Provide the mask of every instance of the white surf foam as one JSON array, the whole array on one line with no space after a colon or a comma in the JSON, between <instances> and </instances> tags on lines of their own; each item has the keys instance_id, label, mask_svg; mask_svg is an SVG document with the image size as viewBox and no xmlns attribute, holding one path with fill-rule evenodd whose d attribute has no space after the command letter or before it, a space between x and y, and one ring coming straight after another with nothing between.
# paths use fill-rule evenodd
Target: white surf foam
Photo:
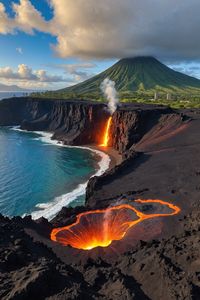
<instances>
[{"instance_id":1,"label":"white surf foam","mask_svg":"<svg viewBox=\"0 0 200 300\"><path fill-rule=\"evenodd\" d=\"M37 219L41 217L44 217L50 220L65 206L69 205L72 201L76 200L80 196L85 194L88 181L85 182L80 184L72 191L58 197L47 203L40 203L36 205L37 210L36 210L31 213L33 219ZM60 142L51 139L52 133L37 131L31 132L22 130L17 127L14 127L13 130L21 131L29 133L35 133L39 135L36 139L41 140L44 144L48 145L49 144L61 147L74 148L84 149L93 152L98 155L101 159L98 163L98 169L93 176L90 177L102 175L109 167L111 158L105 153L99 150L94 149L89 147L81 146L71 146L65 145Z\"/></svg>"}]
</instances>

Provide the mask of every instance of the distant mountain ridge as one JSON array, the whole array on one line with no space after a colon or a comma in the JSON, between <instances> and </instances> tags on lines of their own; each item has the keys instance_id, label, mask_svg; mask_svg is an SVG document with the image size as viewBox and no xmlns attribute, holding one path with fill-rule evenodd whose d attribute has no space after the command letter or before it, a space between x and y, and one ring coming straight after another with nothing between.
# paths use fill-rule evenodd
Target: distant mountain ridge
<instances>
[{"instance_id":1,"label":"distant mountain ridge","mask_svg":"<svg viewBox=\"0 0 200 300\"><path fill-rule=\"evenodd\" d=\"M10 85L12 86L1 84L0 82L0 92L24 92L28 91L26 92L30 91L27 89L23 89L19 87L16 85Z\"/></svg>"},{"instance_id":2,"label":"distant mountain ridge","mask_svg":"<svg viewBox=\"0 0 200 300\"><path fill-rule=\"evenodd\" d=\"M157 92L186 93L200 93L200 80L195 78L173 70L162 63L153 57L136 57L132 58L128 58L122 59L109 68L103 72L83 82L76 85L59 90L58 92L67 93L72 93L81 95L90 94L99 94L101 82L107 77L115 82L116 88L119 92L139 92Z\"/></svg>"}]
</instances>

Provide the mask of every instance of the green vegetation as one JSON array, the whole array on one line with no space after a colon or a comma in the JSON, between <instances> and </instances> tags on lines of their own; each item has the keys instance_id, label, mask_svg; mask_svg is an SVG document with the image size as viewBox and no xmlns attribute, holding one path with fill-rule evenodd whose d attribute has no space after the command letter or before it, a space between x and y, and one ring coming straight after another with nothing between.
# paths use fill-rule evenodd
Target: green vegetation
<instances>
[{"instance_id":1,"label":"green vegetation","mask_svg":"<svg viewBox=\"0 0 200 300\"><path fill-rule=\"evenodd\" d=\"M141 95L137 94L138 95L130 95L125 97L122 95L120 95L120 102L125 103L136 103L157 104L165 105L167 106L178 109L179 108L200 108L200 96L186 96L185 94L181 94L176 97L176 99L168 100L166 98L166 94L161 95L157 100L153 100L154 95L144 95L146 94ZM44 99L48 98L52 99L75 100L87 100L99 102L105 102L105 98L101 97L98 97L96 94L84 96L78 95L59 93L45 92L47 93L39 93L41 94L35 93L30 96L33 97L39 97Z\"/></svg>"},{"instance_id":2,"label":"green vegetation","mask_svg":"<svg viewBox=\"0 0 200 300\"><path fill-rule=\"evenodd\" d=\"M175 109L188 108L200 108L200 97L199 99L195 101L193 100L165 100L159 99L155 101L145 99L141 99L135 100L135 99L131 101L127 100L128 99L123 99L122 102L142 103L149 104L159 105L163 105L168 106Z\"/></svg>"},{"instance_id":3,"label":"green vegetation","mask_svg":"<svg viewBox=\"0 0 200 300\"><path fill-rule=\"evenodd\" d=\"M122 59L108 69L92 78L74 86L53 92L52 91L36 94L42 98L63 99L79 99L99 101L105 101L101 92L100 87L103 80L107 77L115 82L117 91L122 102L136 102L162 104L177 108L186 107L200 107L200 80L175 71L169 68L152 57L138 57L132 58ZM156 92L157 94L156 100L153 100Z\"/></svg>"}]
</instances>

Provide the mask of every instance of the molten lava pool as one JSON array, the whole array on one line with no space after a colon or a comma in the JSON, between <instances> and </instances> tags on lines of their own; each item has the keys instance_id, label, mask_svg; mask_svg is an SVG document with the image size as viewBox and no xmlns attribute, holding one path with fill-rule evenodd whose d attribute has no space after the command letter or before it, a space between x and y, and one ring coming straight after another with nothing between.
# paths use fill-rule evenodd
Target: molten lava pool
<instances>
[{"instance_id":1,"label":"molten lava pool","mask_svg":"<svg viewBox=\"0 0 200 300\"><path fill-rule=\"evenodd\" d=\"M158 217L166 217L175 215L180 212L180 208L170 203L160 200L143 200L139 199L134 201L136 203L145 204L149 203L154 204L158 204L167 208L170 212L164 213L145 214L134 207L128 204L124 204L112 207L106 209L90 211L79 214L77 218L76 222L68 226L53 229L51 233L51 240L59 243L65 246L69 245L74 248L85 250L90 250L97 247L107 247L114 241L121 240L126 234L129 229L139 223L145 220Z\"/></svg>"}]
</instances>

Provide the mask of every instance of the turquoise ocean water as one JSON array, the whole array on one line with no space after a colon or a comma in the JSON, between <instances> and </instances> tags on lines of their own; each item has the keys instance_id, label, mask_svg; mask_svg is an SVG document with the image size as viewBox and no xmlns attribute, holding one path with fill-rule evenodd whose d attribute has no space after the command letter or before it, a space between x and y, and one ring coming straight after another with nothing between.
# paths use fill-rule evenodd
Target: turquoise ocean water
<instances>
[{"instance_id":1,"label":"turquoise ocean water","mask_svg":"<svg viewBox=\"0 0 200 300\"><path fill-rule=\"evenodd\" d=\"M85 149L70 147L64 147L60 145L56 145L57 142L51 142L49 133L43 136L35 133L28 133L21 131L0 127L0 213L9 216L32 214L33 218L37 218L43 216L51 219L63 206L72 205L84 204L84 197L86 185L89 177L95 174L100 175L106 170L109 164L109 157L101 152L95 153Z\"/></svg>"}]
</instances>

